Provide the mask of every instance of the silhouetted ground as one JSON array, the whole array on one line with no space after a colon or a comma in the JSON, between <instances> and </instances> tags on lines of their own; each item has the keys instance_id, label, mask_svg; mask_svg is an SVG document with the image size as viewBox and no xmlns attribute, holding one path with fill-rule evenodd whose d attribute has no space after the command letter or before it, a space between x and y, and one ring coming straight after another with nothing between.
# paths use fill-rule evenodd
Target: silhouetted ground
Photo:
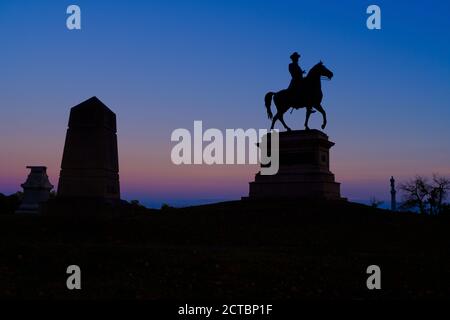
<instances>
[{"instance_id":1,"label":"silhouetted ground","mask_svg":"<svg viewBox=\"0 0 450 320\"><path fill-rule=\"evenodd\" d=\"M180 209L150 210L145 214L133 217L87 223L53 218L6 215L0 216L0 297L51 298L107 298L178 299L185 301L199 298L224 300L245 298L250 299L301 299L365 299L450 298L450 220L446 218L423 217L414 214L390 212L352 203L340 202L263 202L238 201ZM70 291L66 289L66 267L72 264L80 265L82 272L82 291ZM380 265L382 273L382 291L368 291L366 285L366 267L373 264Z\"/></svg>"}]
</instances>

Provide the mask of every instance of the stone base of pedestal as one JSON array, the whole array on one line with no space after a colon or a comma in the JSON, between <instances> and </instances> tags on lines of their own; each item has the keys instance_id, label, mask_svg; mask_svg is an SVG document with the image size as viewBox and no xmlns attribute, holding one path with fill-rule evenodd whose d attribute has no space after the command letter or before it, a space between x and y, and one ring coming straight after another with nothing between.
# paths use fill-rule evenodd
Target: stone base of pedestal
<instances>
[{"instance_id":1,"label":"stone base of pedestal","mask_svg":"<svg viewBox=\"0 0 450 320\"><path fill-rule=\"evenodd\" d=\"M299 131L283 132L279 133L279 170L277 174L273 175L263 175L260 173L256 174L254 182L250 182L249 199L269 198L305 198L342 199L340 195L340 183L336 182L334 175L329 169L329 149L335 144L328 140L328 136L322 132L317 130L297 130Z\"/></svg>"},{"instance_id":2,"label":"stone base of pedestal","mask_svg":"<svg viewBox=\"0 0 450 320\"><path fill-rule=\"evenodd\" d=\"M297 181L288 179L267 179L267 176L262 176L260 175L255 178L255 182L250 182L250 187L249 198L256 198L281 197L292 198L313 198L336 199L340 199L340 183L329 181L319 181L309 180L301 178Z\"/></svg>"}]
</instances>

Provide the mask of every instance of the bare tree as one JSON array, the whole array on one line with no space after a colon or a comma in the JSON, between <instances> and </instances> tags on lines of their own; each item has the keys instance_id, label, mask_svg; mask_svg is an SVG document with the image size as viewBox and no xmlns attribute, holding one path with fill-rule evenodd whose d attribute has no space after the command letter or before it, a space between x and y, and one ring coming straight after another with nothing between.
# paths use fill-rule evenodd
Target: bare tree
<instances>
[{"instance_id":1,"label":"bare tree","mask_svg":"<svg viewBox=\"0 0 450 320\"><path fill-rule=\"evenodd\" d=\"M444 210L445 203L444 202L446 199L450 190L450 179L447 178L436 174L433 174L433 182L434 186L433 189L434 197L434 201L436 206L435 211L436 209L436 214L441 214Z\"/></svg>"},{"instance_id":2,"label":"bare tree","mask_svg":"<svg viewBox=\"0 0 450 320\"><path fill-rule=\"evenodd\" d=\"M417 175L414 179L404 183L400 185L400 189L404 192L404 199L402 207L406 209L411 209L418 208L421 214L426 214L426 206L425 202L429 192L428 187L427 179Z\"/></svg>"},{"instance_id":3,"label":"bare tree","mask_svg":"<svg viewBox=\"0 0 450 320\"><path fill-rule=\"evenodd\" d=\"M418 208L421 214L429 214L433 215L442 213L445 206L445 201L450 190L450 179L434 174L432 180L419 176L417 176L412 180L400 185L400 189L403 191L404 197L404 201L402 207L406 209L411 209Z\"/></svg>"}]
</instances>

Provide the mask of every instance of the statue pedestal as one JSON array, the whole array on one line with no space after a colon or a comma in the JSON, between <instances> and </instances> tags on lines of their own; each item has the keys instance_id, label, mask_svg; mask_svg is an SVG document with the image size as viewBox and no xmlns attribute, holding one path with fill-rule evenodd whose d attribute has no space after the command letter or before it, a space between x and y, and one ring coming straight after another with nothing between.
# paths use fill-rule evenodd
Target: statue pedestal
<instances>
[{"instance_id":1,"label":"statue pedestal","mask_svg":"<svg viewBox=\"0 0 450 320\"><path fill-rule=\"evenodd\" d=\"M271 198L304 198L335 199L342 199L340 195L340 184L335 181L334 175L329 169L329 149L335 144L328 140L328 136L319 130L298 130L287 132L280 132L279 137L279 158L280 160L278 173L274 175L262 175L257 172L254 182L250 182L249 199Z\"/></svg>"}]
</instances>

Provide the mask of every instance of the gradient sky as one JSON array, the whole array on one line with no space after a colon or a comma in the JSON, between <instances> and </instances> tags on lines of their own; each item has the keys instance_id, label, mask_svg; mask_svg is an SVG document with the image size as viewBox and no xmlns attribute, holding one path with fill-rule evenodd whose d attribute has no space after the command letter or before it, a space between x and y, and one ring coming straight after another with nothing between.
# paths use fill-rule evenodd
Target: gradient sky
<instances>
[{"instance_id":1,"label":"gradient sky","mask_svg":"<svg viewBox=\"0 0 450 320\"><path fill-rule=\"evenodd\" d=\"M248 194L248 183L257 171L256 166L174 166L170 160L170 133L177 128L193 129L193 120L202 120L204 128L267 128L269 124L262 99L267 91L285 88L291 80L287 68L292 51L302 53L301 66L307 70L321 59L336 75L331 82L323 82L324 104L330 123L325 131L336 144L331 153L331 168L342 185L342 195L351 199L388 198L390 176L394 175L401 181L417 174L450 173L450 3L445 1L236 1L45 1L1 0L0 6L0 192L8 194L19 190L27 175L26 165L46 165L52 183L56 186L70 108L95 94L117 114L122 197L157 206L163 201L176 204L215 199L235 199ZM371 4L380 5L382 12L382 30L372 32L366 28L366 7ZM66 7L71 4L80 5L82 15L82 31L69 31L66 27ZM304 118L304 109L284 117L291 127L301 129ZM316 113L312 118L312 127L319 127L322 118Z\"/></svg>"}]
</instances>

